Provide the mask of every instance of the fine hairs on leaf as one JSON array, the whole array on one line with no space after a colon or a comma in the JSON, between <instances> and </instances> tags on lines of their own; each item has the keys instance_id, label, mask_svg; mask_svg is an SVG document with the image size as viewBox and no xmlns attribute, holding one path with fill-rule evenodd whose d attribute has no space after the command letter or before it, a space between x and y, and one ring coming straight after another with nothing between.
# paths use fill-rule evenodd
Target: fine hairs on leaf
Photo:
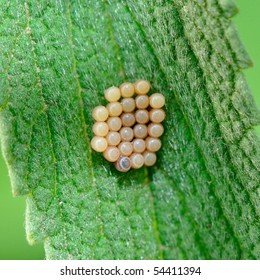
<instances>
[{"instance_id":1,"label":"fine hairs on leaf","mask_svg":"<svg viewBox=\"0 0 260 280\"><path fill-rule=\"evenodd\" d=\"M228 0L159 0L119 0L33 1L26 0L0 1L0 136L2 151L8 166L13 194L26 196L26 232L29 243L44 242L47 259L260 259L259 228L259 142L255 135L254 126L259 123L259 115L248 89L242 70L253 65L239 39L231 19L238 9ZM113 85L117 86L126 81L133 82L139 79L145 79L151 82L151 91L164 93L166 116L164 123L165 132L161 138L162 147L158 154L158 161L154 167L120 173L98 153L91 150L90 143L92 136L92 110L98 105L106 105L103 90Z\"/></svg>"}]
</instances>

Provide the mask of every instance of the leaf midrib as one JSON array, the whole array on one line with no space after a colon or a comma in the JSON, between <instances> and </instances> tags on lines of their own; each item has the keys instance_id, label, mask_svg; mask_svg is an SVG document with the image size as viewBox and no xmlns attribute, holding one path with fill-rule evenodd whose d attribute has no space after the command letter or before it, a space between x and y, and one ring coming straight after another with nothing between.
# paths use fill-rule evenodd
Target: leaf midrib
<instances>
[{"instance_id":1,"label":"leaf midrib","mask_svg":"<svg viewBox=\"0 0 260 280\"><path fill-rule=\"evenodd\" d=\"M95 175L93 165L92 150L90 146L90 140L89 136L87 132L87 125L85 117L83 104L82 93L82 88L77 70L77 66L75 54L74 50L72 26L72 20L70 6L70 0L67 3L67 11L69 22L70 46L73 58L73 69L75 73L75 77L78 89L78 95L80 102L80 107L83 127L84 135L85 133L88 146L90 158L91 170L92 177L94 186L96 190L97 197L99 208L100 231L101 237L105 236L103 228L103 222L101 213L100 202L100 198L98 190L96 183ZM146 168L145 177L145 181L147 181L151 202L153 215L153 220L154 228L156 236L159 253L159 259L163 259L162 247L161 243L159 230L158 230L154 204L154 199L152 195L148 174ZM115 47L119 60L120 69L123 76L123 80L126 81L126 74L123 65L122 60L122 56L118 45L115 38L112 23L111 17L107 8L107 1L103 2L108 18L108 23L110 31L110 35ZM110 247L111 252L112 248L109 238L106 239L109 241Z\"/></svg>"},{"instance_id":2,"label":"leaf midrib","mask_svg":"<svg viewBox=\"0 0 260 280\"><path fill-rule=\"evenodd\" d=\"M87 125L84 112L84 107L82 95L82 87L80 82L78 73L77 68L77 64L74 49L73 39L72 22L71 12L70 5L70 0L66 1L66 5L68 21L69 25L69 39L70 47L72 55L73 63L73 69L76 82L78 90L78 95L80 111L82 122L83 128L83 132L86 138L87 145L89 154L89 158L86 158L86 162L90 163L92 182L92 184L95 189L96 196L98 204L98 215L100 231L100 236L97 240L96 245L99 241L101 237L105 236L108 241L110 249L109 249L112 253L114 256L114 253L112 249L111 242L109 238L107 238L104 232L104 228L103 221L101 213L101 209L100 200L101 202L99 191L96 183L96 179L93 164L92 150L90 144L90 138L87 132Z\"/></svg>"}]
</instances>

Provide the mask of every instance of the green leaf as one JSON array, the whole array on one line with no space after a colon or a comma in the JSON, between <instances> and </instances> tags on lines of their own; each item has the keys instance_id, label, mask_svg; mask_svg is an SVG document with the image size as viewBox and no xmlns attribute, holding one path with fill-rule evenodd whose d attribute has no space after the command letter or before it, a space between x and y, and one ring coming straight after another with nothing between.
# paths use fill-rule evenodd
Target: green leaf
<instances>
[{"instance_id":1,"label":"green leaf","mask_svg":"<svg viewBox=\"0 0 260 280\"><path fill-rule=\"evenodd\" d=\"M259 117L241 70L252 64L238 38L230 18L237 10L229 0L159 0L120 1L68 0L10 1L0 0L0 44L1 50L0 73L0 119L1 145L9 170L14 195L27 195L26 224L27 239L30 243L44 242L47 259L255 259L260 257L259 226L259 144L254 132L254 126L258 123ZM91 113L95 106L106 103L103 94L105 87L143 78L151 81L153 92L162 92L166 97L166 110L165 133L162 138L163 147L158 154L158 163L152 168L120 173L99 154L91 151L90 145L92 120Z\"/></svg>"}]
</instances>

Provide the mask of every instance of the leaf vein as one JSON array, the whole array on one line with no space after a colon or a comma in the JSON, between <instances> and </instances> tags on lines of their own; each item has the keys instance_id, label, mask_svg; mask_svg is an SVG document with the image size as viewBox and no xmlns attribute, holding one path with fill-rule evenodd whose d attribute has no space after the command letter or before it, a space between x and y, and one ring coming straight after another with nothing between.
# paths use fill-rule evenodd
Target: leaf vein
<instances>
[{"instance_id":1,"label":"leaf vein","mask_svg":"<svg viewBox=\"0 0 260 280\"><path fill-rule=\"evenodd\" d=\"M218 126L218 131L221 136L223 142L227 143L226 144L225 146L228 153L228 156L231 163L232 161L231 168L237 176L236 177L239 184L246 192L248 196L250 203L250 204L256 216L256 209L254 203L253 204L251 195L248 190L244 185L240 178L240 176L236 166L235 165L234 161L229 148L229 144L223 135L223 133L221 129L220 128L221 124L218 119L216 115L215 107L213 105L212 108L212 113L214 118L217 122ZM234 60L235 62L236 58L235 53L233 52L229 42L225 36L224 35L224 31L222 27L222 33L225 39L227 46L228 46ZM197 63L202 72L203 74L204 72L203 67L201 66L198 58L195 52L189 43L190 50L191 49L194 56L196 57ZM235 81L234 76L235 78L235 72L233 68L230 69L233 73L232 77L232 81L233 93L235 90ZM215 104L214 103L210 94L208 94L208 97L211 102L211 104ZM218 18L219 25L222 26L222 25ZM203 78L204 82L204 83L206 87L206 82ZM208 44L212 46L208 40ZM189 41L189 40L186 36L187 41Z\"/></svg>"},{"instance_id":2,"label":"leaf vein","mask_svg":"<svg viewBox=\"0 0 260 280\"><path fill-rule=\"evenodd\" d=\"M191 124L188 119L186 114L184 112L183 105L181 101L178 96L174 93L176 101L179 106L181 110L190 132L194 141L195 142L199 152L200 153L204 163L204 167L211 179L215 182L215 179L208 168L207 168L205 155L204 154L196 138ZM167 78L167 76L162 65L161 64L159 59L155 51L150 42L147 38L143 29L143 28L136 18L133 14L131 10L128 5L128 9L136 23L140 28L141 31L142 29L143 36L146 40L146 42L149 48L157 61L158 67L161 71L164 77L164 78L167 82L169 85L169 82ZM233 226L230 221L227 217L225 213L225 211L216 194L214 190L212 190L215 198L217 200L222 213L225 218L227 223L228 223L231 230L233 234L234 238L239 246L240 250L240 254L241 252L241 246L237 236L236 237L235 232Z\"/></svg>"},{"instance_id":3,"label":"leaf vein","mask_svg":"<svg viewBox=\"0 0 260 280\"><path fill-rule=\"evenodd\" d=\"M73 37L73 32L72 30L73 26L71 14L71 10L70 6L71 4L71 0L70 0L68 1L67 2L67 12L69 23L69 29L70 43L73 61L73 70L75 74L75 77L78 90L78 95L80 111L81 115L84 134L86 138L88 147L89 155L89 159L92 177L93 186L95 189L98 205L98 215L100 226L100 234L101 236L105 236L104 231L103 221L101 213L100 197L98 189L96 182L95 174L93 165L92 150L90 144L90 140L89 136L87 132L87 125L84 112L84 105L82 95L82 88L77 70L77 66L75 54L74 50ZM112 248L111 243L109 238L107 238L108 241L110 245L110 250L112 250Z\"/></svg>"},{"instance_id":4,"label":"leaf vein","mask_svg":"<svg viewBox=\"0 0 260 280\"><path fill-rule=\"evenodd\" d=\"M34 61L35 71L37 78L41 96L42 97L43 109L44 110L47 124L49 137L50 144L50 148L52 152L53 161L54 167L54 173L53 177L54 185L54 193L58 198L57 189L57 161L54 148L53 142L53 138L48 111L48 109L47 105L45 101L43 90L39 73L38 73L37 69L39 69L38 60L36 52L34 48L35 43L34 42L30 25L31 18L29 8L27 1L24 1L24 5L26 14L28 20L27 25L28 30L28 34L30 41L31 45L31 49ZM69 255L67 243L67 237L66 233L65 224L64 224L62 229L64 237L64 245L69 257ZM61 208L59 204L59 208L61 219L64 220L63 213Z\"/></svg>"}]
</instances>

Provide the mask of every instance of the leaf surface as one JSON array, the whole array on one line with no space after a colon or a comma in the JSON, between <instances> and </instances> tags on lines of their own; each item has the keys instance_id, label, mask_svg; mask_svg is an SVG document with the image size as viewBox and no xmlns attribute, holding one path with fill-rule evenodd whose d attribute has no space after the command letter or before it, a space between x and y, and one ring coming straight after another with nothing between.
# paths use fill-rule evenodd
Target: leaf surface
<instances>
[{"instance_id":1,"label":"leaf surface","mask_svg":"<svg viewBox=\"0 0 260 280\"><path fill-rule=\"evenodd\" d=\"M230 19L236 12L236 7L228 0L117 1L69 0L8 1L0 0L0 45L1 49L0 74L0 126L2 150L8 165L14 195L27 195L26 223L27 238L30 243L44 241L47 259L259 259L259 144L254 132L254 126L258 123L259 117L241 70L251 65L251 61L241 45ZM155 167L121 174L90 147L92 121L91 112L96 105L106 104L103 94L104 89L128 80L133 82L140 78L151 81L153 92L162 92L166 98L166 110L165 133L162 138L163 147L158 154L158 162Z\"/></svg>"}]
</instances>

